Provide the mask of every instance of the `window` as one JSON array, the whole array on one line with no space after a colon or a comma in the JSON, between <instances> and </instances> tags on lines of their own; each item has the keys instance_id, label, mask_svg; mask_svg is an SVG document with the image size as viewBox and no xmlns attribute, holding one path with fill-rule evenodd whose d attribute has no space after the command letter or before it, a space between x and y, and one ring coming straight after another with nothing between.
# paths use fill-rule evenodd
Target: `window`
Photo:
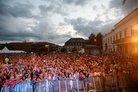
<instances>
[{"instance_id":1,"label":"window","mask_svg":"<svg viewBox=\"0 0 138 92\"><path fill-rule=\"evenodd\" d=\"M110 42L111 44L112 42L112 36Z\"/></svg>"},{"instance_id":2,"label":"window","mask_svg":"<svg viewBox=\"0 0 138 92\"><path fill-rule=\"evenodd\" d=\"M120 40L122 37L122 33L120 31L119 37L120 35Z\"/></svg>"},{"instance_id":3,"label":"window","mask_svg":"<svg viewBox=\"0 0 138 92\"><path fill-rule=\"evenodd\" d=\"M116 41L118 38L117 33L116 35Z\"/></svg>"},{"instance_id":4,"label":"window","mask_svg":"<svg viewBox=\"0 0 138 92\"><path fill-rule=\"evenodd\" d=\"M124 30L124 37L127 37L127 30L128 29Z\"/></svg>"},{"instance_id":5,"label":"window","mask_svg":"<svg viewBox=\"0 0 138 92\"><path fill-rule=\"evenodd\" d=\"M134 34L134 30L132 26L131 28L131 36L135 35Z\"/></svg>"},{"instance_id":6,"label":"window","mask_svg":"<svg viewBox=\"0 0 138 92\"><path fill-rule=\"evenodd\" d=\"M115 39L115 34L113 37L113 42Z\"/></svg>"}]
</instances>

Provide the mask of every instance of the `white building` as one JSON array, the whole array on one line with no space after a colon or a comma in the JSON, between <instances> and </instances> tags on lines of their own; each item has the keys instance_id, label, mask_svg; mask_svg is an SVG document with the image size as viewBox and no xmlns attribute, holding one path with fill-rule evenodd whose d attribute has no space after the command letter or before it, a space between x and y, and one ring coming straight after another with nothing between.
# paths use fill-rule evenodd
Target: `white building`
<instances>
[{"instance_id":1,"label":"white building","mask_svg":"<svg viewBox=\"0 0 138 92\"><path fill-rule=\"evenodd\" d=\"M103 37L103 51L106 52L111 52L115 51L120 52L131 54L135 54L138 53L138 8L137 8L133 11L119 22L114 26L114 29L113 29Z\"/></svg>"}]
</instances>

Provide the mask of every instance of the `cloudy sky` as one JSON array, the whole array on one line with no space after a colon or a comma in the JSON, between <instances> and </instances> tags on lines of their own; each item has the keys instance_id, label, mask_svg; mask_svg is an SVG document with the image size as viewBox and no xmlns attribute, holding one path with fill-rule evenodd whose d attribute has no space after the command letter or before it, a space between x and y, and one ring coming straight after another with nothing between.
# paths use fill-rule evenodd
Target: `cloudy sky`
<instances>
[{"instance_id":1,"label":"cloudy sky","mask_svg":"<svg viewBox=\"0 0 138 92\"><path fill-rule=\"evenodd\" d=\"M22 41L34 41L36 42L41 41L45 41L55 43L61 45L66 41L72 37L82 37L86 40L91 33L92 33L96 34L100 32L104 34L110 31L114 26L117 22L118 22L125 16L137 7L138 7L138 0L126 0L125 4L123 6L122 4L122 0L0 0L0 42Z\"/></svg>"}]
</instances>

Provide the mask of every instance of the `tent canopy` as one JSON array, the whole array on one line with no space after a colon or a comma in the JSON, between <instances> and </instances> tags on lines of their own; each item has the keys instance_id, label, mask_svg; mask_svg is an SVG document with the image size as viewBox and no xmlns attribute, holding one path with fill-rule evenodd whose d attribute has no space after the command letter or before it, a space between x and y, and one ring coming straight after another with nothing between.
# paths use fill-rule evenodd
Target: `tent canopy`
<instances>
[{"instance_id":1,"label":"tent canopy","mask_svg":"<svg viewBox=\"0 0 138 92\"><path fill-rule=\"evenodd\" d=\"M25 51L17 50L10 50L5 46L1 51L0 49L0 53L25 53Z\"/></svg>"}]
</instances>

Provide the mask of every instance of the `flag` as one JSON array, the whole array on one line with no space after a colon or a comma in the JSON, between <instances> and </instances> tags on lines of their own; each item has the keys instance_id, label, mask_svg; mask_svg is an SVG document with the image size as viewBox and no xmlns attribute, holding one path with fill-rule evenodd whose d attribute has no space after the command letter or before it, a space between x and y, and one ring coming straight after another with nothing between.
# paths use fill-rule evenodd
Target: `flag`
<instances>
[{"instance_id":1,"label":"flag","mask_svg":"<svg viewBox=\"0 0 138 92\"><path fill-rule=\"evenodd\" d=\"M122 5L124 5L126 0L123 0L122 3Z\"/></svg>"}]
</instances>

